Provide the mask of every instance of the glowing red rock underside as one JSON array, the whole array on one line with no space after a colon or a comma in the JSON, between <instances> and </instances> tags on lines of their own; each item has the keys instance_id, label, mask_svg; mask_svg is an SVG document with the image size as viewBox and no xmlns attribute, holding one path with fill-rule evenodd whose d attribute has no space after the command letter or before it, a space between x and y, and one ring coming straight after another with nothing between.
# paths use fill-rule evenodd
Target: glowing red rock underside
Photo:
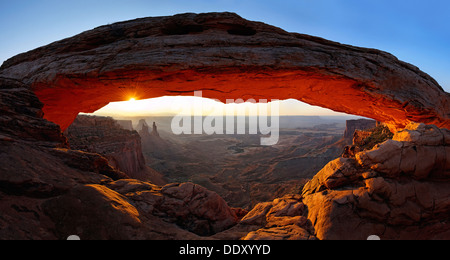
<instances>
[{"instance_id":1,"label":"glowing red rock underside","mask_svg":"<svg viewBox=\"0 0 450 260\"><path fill-rule=\"evenodd\" d=\"M127 100L131 97L142 99L164 96L185 95L192 96L195 90L203 90L203 96L222 100L231 99L295 99L341 112L369 117L389 124L392 130L404 127L411 122L420 122L450 129L450 95L443 90L434 79L410 64L404 63L388 53L345 45L310 36L292 33L261 23L244 20L235 14L225 13L187 14L170 17L146 18L101 27L15 57L4 63L0 70L0 76L18 79L32 86L33 90L44 104L45 117L66 129L73 121L79 112L94 112L110 102Z\"/></svg>"},{"instance_id":2,"label":"glowing red rock underside","mask_svg":"<svg viewBox=\"0 0 450 260\"><path fill-rule=\"evenodd\" d=\"M57 88L49 88L41 84L35 85L35 93L45 105L44 110L47 119L57 123L64 129L71 124L79 112L93 112L113 101L124 101L132 97L142 99L166 96L183 95L192 96L196 90L203 90L203 97L215 98L224 102L228 99L236 99L241 98L245 100L252 98L257 100L265 98L282 100L292 98L300 100L313 105L330 108L336 111L340 111L369 117L395 125L402 125L408 121L408 116L402 108L403 104L395 104L393 100L374 97L358 90L357 82L336 77L328 77L306 73L302 75L298 73L274 71L267 71L271 76L265 76L260 73L251 72L241 73L229 71L225 72L198 73L191 71L183 71L167 77L175 80L154 81L151 76L161 78L161 74L149 72L139 72L127 71L122 74L107 75L108 80L104 81L98 78L72 78L68 80L62 77L55 81L54 86L62 86ZM137 77L140 81L124 80L126 77ZM419 114L415 120L422 121ZM85 86L81 89L73 87L76 86Z\"/></svg>"}]
</instances>

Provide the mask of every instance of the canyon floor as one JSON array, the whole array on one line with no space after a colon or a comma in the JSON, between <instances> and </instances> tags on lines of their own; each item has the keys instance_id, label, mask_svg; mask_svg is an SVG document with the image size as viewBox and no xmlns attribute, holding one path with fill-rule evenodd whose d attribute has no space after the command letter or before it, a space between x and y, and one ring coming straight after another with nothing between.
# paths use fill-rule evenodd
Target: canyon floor
<instances>
[{"instance_id":1,"label":"canyon floor","mask_svg":"<svg viewBox=\"0 0 450 260\"><path fill-rule=\"evenodd\" d=\"M342 154L346 142L342 139L345 128L345 118L335 117L328 118L300 117L286 117L282 118L279 142L273 146L260 146L261 135L172 135L169 125L171 117L150 117L146 119L150 125L154 121L158 126L159 138L151 135L142 136L142 150L148 166L163 174L168 182L193 182L216 192L228 202L230 206L251 210L257 203L269 201L287 194L298 194L305 183L309 180L329 162Z\"/></svg>"}]
</instances>

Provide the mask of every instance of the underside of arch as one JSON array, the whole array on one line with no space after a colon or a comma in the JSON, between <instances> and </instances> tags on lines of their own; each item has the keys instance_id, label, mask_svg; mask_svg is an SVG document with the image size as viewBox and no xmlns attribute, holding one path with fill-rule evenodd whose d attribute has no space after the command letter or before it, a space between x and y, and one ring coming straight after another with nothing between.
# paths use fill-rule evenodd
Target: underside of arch
<instances>
[{"instance_id":1,"label":"underside of arch","mask_svg":"<svg viewBox=\"0 0 450 260\"><path fill-rule=\"evenodd\" d=\"M378 50L361 48L345 45L306 35L286 32L278 28L261 23L248 21L233 13L209 13L205 14L186 14L167 17L146 18L103 26L14 57L4 63L0 69L0 76L20 80L29 85L44 104L45 118L58 124L64 129L70 125L79 112L93 112L114 101L124 101L132 97L143 99L163 96L192 95L198 90L203 90L203 96L224 101L228 99L293 99L341 112L369 117L388 124L393 130L404 127L411 122L422 122L450 129L450 97L434 79L414 66L401 61L390 54Z\"/></svg>"}]
</instances>

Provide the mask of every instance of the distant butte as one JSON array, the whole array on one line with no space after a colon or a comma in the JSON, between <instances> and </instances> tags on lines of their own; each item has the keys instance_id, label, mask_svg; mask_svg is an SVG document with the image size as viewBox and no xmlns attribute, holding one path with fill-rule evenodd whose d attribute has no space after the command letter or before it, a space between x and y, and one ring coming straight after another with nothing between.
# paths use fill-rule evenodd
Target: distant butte
<instances>
[{"instance_id":1,"label":"distant butte","mask_svg":"<svg viewBox=\"0 0 450 260\"><path fill-rule=\"evenodd\" d=\"M414 66L399 60L391 54L377 50L350 46L303 34L291 33L263 23L248 21L233 13L218 13L196 14L189 13L167 17L155 17L139 19L103 26L14 57L5 62L0 69L0 77L18 79L30 86L44 105L45 118L60 125L64 131L73 121L79 112L93 112L111 102L128 100L130 96L140 99L174 95L193 95L194 90L203 90L203 96L222 100L242 98L295 99L337 111L368 117L388 124L391 130L398 130L413 122L420 122L450 129L450 97L434 79Z\"/></svg>"}]
</instances>

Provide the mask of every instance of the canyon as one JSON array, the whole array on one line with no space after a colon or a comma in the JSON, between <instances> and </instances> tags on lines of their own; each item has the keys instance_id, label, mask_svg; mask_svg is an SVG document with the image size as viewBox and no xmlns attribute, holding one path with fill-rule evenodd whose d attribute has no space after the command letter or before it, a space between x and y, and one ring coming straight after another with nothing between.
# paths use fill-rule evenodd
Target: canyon
<instances>
[{"instance_id":1,"label":"canyon","mask_svg":"<svg viewBox=\"0 0 450 260\"><path fill-rule=\"evenodd\" d=\"M294 192L298 193L304 184L330 161L341 155L346 143L342 138L345 124L343 118L297 117L281 117L282 126L279 144L269 147L261 146L259 135L174 135L168 126L173 117L150 117L146 119L135 118L116 120L104 117L79 115L66 132L72 149L98 153L107 158L111 164L132 178L159 184L166 182L170 183L191 182L201 185L219 194L230 206L251 210L254 205ZM144 167L162 173L153 180L138 174ZM151 131L148 122L154 122ZM129 131L134 125L137 132ZM160 122L159 132L155 121ZM140 170L128 171L127 168Z\"/></svg>"},{"instance_id":2,"label":"canyon","mask_svg":"<svg viewBox=\"0 0 450 260\"><path fill-rule=\"evenodd\" d=\"M75 234L84 239L296 239L363 239L375 234L382 239L450 239L450 192L450 96L429 75L385 52L344 45L315 37L287 32L265 24L246 20L233 13L211 13L207 14L186 14L167 17L146 18L104 26L14 57L4 63L0 68L0 239L64 239ZM250 211L230 207L217 193L199 185L188 182L157 185L148 181L134 179L111 164L112 159L96 153L71 149L71 144L63 134L81 112L92 112L113 101L127 100L131 97L148 98L166 95L190 95L196 90L203 90L204 96L224 100L228 98L293 98L338 111L372 118L387 125L394 134L392 138L346 158L338 156L315 174L297 194L289 194L254 205Z\"/></svg>"},{"instance_id":3,"label":"canyon","mask_svg":"<svg viewBox=\"0 0 450 260\"><path fill-rule=\"evenodd\" d=\"M174 135L166 124L171 118L155 118L149 117L148 122L156 121L161 122L159 129L160 137L142 136L143 152L149 166L162 173L171 182L192 182L203 186L217 193L226 200L230 206L251 210L257 203L275 199L280 196L301 190L302 186L330 161L341 155L344 148L342 137L344 130L344 120L336 119L326 119L303 117L281 117L280 141L275 145L269 147L260 145L261 135ZM332 122L342 122L338 126ZM319 124L331 122L323 126Z\"/></svg>"}]
</instances>

